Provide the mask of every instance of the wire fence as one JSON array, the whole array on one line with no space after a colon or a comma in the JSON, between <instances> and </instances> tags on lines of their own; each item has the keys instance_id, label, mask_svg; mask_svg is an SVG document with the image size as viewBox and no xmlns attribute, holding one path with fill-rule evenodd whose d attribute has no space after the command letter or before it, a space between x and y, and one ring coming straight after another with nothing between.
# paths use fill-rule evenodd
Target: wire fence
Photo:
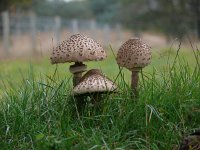
<instances>
[{"instance_id":1,"label":"wire fence","mask_svg":"<svg viewBox=\"0 0 200 150\"><path fill-rule=\"evenodd\" d=\"M12 15L7 12L2 12L2 20L0 23L0 29L2 29L2 37L0 43L0 55L21 55L37 53L39 52L44 53L49 52L52 48L54 46L61 42L68 37L73 34L79 33L84 34L94 39L104 46L109 46L109 44L116 47L123 43L127 38L132 36L132 33L127 31L123 30L120 24L105 24L97 22L94 20L83 20L71 19L71 20L57 16L53 17L41 16L36 16L33 12L26 14L21 14L17 13Z\"/></svg>"}]
</instances>

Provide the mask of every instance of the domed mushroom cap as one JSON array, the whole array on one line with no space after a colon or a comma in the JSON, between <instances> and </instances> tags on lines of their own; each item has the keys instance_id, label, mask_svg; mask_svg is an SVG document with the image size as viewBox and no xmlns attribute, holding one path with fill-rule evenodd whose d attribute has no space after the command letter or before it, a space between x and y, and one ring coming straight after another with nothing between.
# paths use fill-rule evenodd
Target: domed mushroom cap
<instances>
[{"instance_id":1,"label":"domed mushroom cap","mask_svg":"<svg viewBox=\"0 0 200 150\"><path fill-rule=\"evenodd\" d=\"M58 63L73 62L93 61L102 60L105 58L106 58L106 54L105 50L101 47L99 43L98 43L92 39L86 36L78 34L74 34L76 35L73 35L68 39L64 41L58 46L54 49L53 50L53 51L50 58L52 64Z\"/></svg>"},{"instance_id":2,"label":"domed mushroom cap","mask_svg":"<svg viewBox=\"0 0 200 150\"><path fill-rule=\"evenodd\" d=\"M102 74L100 70L96 69L91 69L93 70L88 71L82 78L80 82L77 86L74 87L73 91L74 95L86 94L87 93L105 92L111 92L117 89L117 85L114 83L109 79Z\"/></svg>"},{"instance_id":3,"label":"domed mushroom cap","mask_svg":"<svg viewBox=\"0 0 200 150\"><path fill-rule=\"evenodd\" d=\"M151 57L151 48L140 39L138 38L131 38L122 45L118 51L117 56L117 62L119 66L124 67L132 71L138 69L138 68L142 68L146 66L150 63Z\"/></svg>"}]
</instances>

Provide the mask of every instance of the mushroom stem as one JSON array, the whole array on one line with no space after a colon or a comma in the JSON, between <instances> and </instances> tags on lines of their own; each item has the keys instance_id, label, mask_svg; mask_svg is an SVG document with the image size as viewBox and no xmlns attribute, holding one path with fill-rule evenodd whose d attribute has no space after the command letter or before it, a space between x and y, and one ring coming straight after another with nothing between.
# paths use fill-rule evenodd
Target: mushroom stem
<instances>
[{"instance_id":1,"label":"mushroom stem","mask_svg":"<svg viewBox=\"0 0 200 150\"><path fill-rule=\"evenodd\" d=\"M138 89L137 91L138 86L138 82L139 76L138 77L139 70L133 70L132 73L131 82L131 86L134 99L135 98L139 97L138 96Z\"/></svg>"},{"instance_id":2,"label":"mushroom stem","mask_svg":"<svg viewBox=\"0 0 200 150\"><path fill-rule=\"evenodd\" d=\"M101 93L95 93L91 95L92 104L96 107L99 107L102 99L102 97Z\"/></svg>"},{"instance_id":3,"label":"mushroom stem","mask_svg":"<svg viewBox=\"0 0 200 150\"><path fill-rule=\"evenodd\" d=\"M79 82L82 76L82 72L77 72L79 73L74 73L73 80L73 86L75 87Z\"/></svg>"},{"instance_id":4,"label":"mushroom stem","mask_svg":"<svg viewBox=\"0 0 200 150\"><path fill-rule=\"evenodd\" d=\"M86 71L87 66L81 62L75 62L75 64L70 66L70 72L73 73L73 86L75 87L79 82L82 76L82 74L85 70Z\"/></svg>"}]
</instances>

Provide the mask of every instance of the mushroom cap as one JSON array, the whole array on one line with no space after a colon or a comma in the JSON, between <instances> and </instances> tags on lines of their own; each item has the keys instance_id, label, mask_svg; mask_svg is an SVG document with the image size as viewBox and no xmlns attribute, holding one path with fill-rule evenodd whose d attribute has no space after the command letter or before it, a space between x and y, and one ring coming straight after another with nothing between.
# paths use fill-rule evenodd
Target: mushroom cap
<instances>
[{"instance_id":1,"label":"mushroom cap","mask_svg":"<svg viewBox=\"0 0 200 150\"><path fill-rule=\"evenodd\" d=\"M124 67L132 71L137 70L146 66L149 64L150 64L151 58L151 48L146 44L139 38L132 38L128 40L119 48L117 55L117 62L119 66Z\"/></svg>"},{"instance_id":2,"label":"mushroom cap","mask_svg":"<svg viewBox=\"0 0 200 150\"><path fill-rule=\"evenodd\" d=\"M88 37L80 34L76 34L74 35L73 35L68 39L64 41L60 44L54 49L53 50L50 58L52 64L70 62L76 62L91 61L95 61L102 60L106 58L106 54L105 50L101 47L99 43Z\"/></svg>"},{"instance_id":3,"label":"mushroom cap","mask_svg":"<svg viewBox=\"0 0 200 150\"><path fill-rule=\"evenodd\" d=\"M117 85L111 81L111 80L104 76L100 70L96 69L91 69L82 77L78 85L75 86L73 90L74 95L78 95L82 94L91 93L110 92L111 92L117 89Z\"/></svg>"}]
</instances>

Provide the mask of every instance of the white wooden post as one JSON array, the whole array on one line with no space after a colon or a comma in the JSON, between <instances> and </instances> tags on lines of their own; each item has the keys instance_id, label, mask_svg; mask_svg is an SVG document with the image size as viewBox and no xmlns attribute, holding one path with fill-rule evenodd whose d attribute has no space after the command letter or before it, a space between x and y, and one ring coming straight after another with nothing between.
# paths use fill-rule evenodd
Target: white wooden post
<instances>
[{"instance_id":1,"label":"white wooden post","mask_svg":"<svg viewBox=\"0 0 200 150\"><path fill-rule=\"evenodd\" d=\"M9 53L10 44L9 40L11 39L9 39L10 35L10 28L9 15L8 11L6 11L2 13L3 27L3 40L4 48L7 54Z\"/></svg>"},{"instance_id":2,"label":"white wooden post","mask_svg":"<svg viewBox=\"0 0 200 150\"><path fill-rule=\"evenodd\" d=\"M57 16L54 18L55 24L54 30L56 31L54 31L55 33L56 44L59 44L60 38L61 22L61 18L58 16Z\"/></svg>"},{"instance_id":3,"label":"white wooden post","mask_svg":"<svg viewBox=\"0 0 200 150\"><path fill-rule=\"evenodd\" d=\"M72 30L73 34L77 34L78 32L78 23L77 19L73 19L72 22Z\"/></svg>"},{"instance_id":4,"label":"white wooden post","mask_svg":"<svg viewBox=\"0 0 200 150\"><path fill-rule=\"evenodd\" d=\"M104 27L103 31L104 29L104 42L105 46L107 44L105 43L110 44L109 41L110 43L110 26L107 24L105 24Z\"/></svg>"},{"instance_id":5,"label":"white wooden post","mask_svg":"<svg viewBox=\"0 0 200 150\"><path fill-rule=\"evenodd\" d=\"M21 35L21 17L19 11L16 15L17 20L16 21L16 34L19 38Z\"/></svg>"},{"instance_id":6,"label":"white wooden post","mask_svg":"<svg viewBox=\"0 0 200 150\"><path fill-rule=\"evenodd\" d=\"M96 22L93 18L90 22L90 26L91 36L92 38L96 39Z\"/></svg>"},{"instance_id":7,"label":"white wooden post","mask_svg":"<svg viewBox=\"0 0 200 150\"><path fill-rule=\"evenodd\" d=\"M37 48L36 43L36 31L37 33L36 28L36 16L32 11L30 14L30 24L31 36L32 50L33 55L36 51L36 46Z\"/></svg>"},{"instance_id":8,"label":"white wooden post","mask_svg":"<svg viewBox=\"0 0 200 150\"><path fill-rule=\"evenodd\" d=\"M116 32L117 36L116 34L117 38L117 42L119 42L119 44L122 40L122 32L121 25L120 24L116 24Z\"/></svg>"}]
</instances>

